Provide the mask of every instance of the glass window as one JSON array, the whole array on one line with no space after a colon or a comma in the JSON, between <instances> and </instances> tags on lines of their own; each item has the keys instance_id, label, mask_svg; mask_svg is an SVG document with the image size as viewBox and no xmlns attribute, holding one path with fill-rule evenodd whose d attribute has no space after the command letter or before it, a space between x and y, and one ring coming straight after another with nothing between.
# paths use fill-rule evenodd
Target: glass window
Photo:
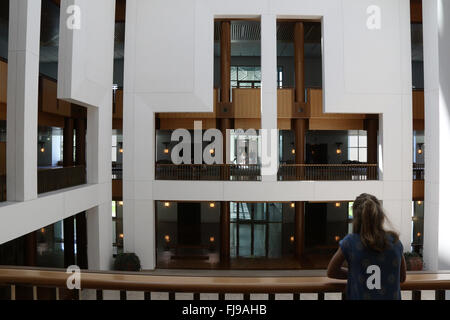
<instances>
[{"instance_id":1,"label":"glass window","mask_svg":"<svg viewBox=\"0 0 450 320\"><path fill-rule=\"evenodd\" d=\"M358 130L360 131L349 131L348 142L348 152L349 158L348 160L352 161L363 162L363 163L367 162L367 135L366 131Z\"/></svg>"}]
</instances>

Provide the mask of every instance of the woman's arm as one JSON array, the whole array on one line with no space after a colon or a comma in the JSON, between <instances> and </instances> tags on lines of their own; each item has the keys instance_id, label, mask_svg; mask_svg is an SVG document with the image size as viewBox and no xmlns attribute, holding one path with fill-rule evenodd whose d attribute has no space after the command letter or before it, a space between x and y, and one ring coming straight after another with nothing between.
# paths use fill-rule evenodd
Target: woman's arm
<instances>
[{"instance_id":1,"label":"woman's arm","mask_svg":"<svg viewBox=\"0 0 450 320\"><path fill-rule=\"evenodd\" d=\"M406 263L404 255L402 254L401 264L400 273L400 283L404 283L406 280Z\"/></svg>"},{"instance_id":2,"label":"woman's arm","mask_svg":"<svg viewBox=\"0 0 450 320\"><path fill-rule=\"evenodd\" d=\"M343 264L345 260L345 257L340 247L331 260L328 266L327 275L329 278L342 279L347 279L348 275L348 271L347 269L342 267Z\"/></svg>"}]
</instances>

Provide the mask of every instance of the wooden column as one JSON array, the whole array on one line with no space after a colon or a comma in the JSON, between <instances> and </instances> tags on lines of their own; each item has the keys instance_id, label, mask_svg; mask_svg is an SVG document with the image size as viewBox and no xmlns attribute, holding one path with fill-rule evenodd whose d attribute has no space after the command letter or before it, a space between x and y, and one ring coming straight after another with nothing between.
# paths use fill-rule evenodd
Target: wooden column
<instances>
[{"instance_id":1,"label":"wooden column","mask_svg":"<svg viewBox=\"0 0 450 320\"><path fill-rule=\"evenodd\" d=\"M73 155L73 146L74 148L73 142L74 126L74 122L72 118L66 117L64 122L63 143L63 163L64 167L74 166Z\"/></svg>"},{"instance_id":2,"label":"wooden column","mask_svg":"<svg viewBox=\"0 0 450 320\"><path fill-rule=\"evenodd\" d=\"M76 238L77 240L76 245L77 251L76 255L77 259L77 265L82 269L88 269L87 252L87 229L86 214L87 213L83 212L76 215Z\"/></svg>"},{"instance_id":3,"label":"wooden column","mask_svg":"<svg viewBox=\"0 0 450 320\"><path fill-rule=\"evenodd\" d=\"M74 233L74 220L75 222L74 216L67 218L63 221L64 233L64 264L66 268L70 266L75 264L74 238L75 234Z\"/></svg>"},{"instance_id":4,"label":"wooden column","mask_svg":"<svg viewBox=\"0 0 450 320\"><path fill-rule=\"evenodd\" d=\"M295 257L299 259L303 256L304 250L304 236L305 232L304 231L305 211L305 207L304 202L296 202L295 205Z\"/></svg>"},{"instance_id":5,"label":"wooden column","mask_svg":"<svg viewBox=\"0 0 450 320\"><path fill-rule=\"evenodd\" d=\"M294 26L294 49L295 71L295 102L300 103L305 102L305 86L304 63L304 26L303 22L296 22Z\"/></svg>"},{"instance_id":6,"label":"wooden column","mask_svg":"<svg viewBox=\"0 0 450 320\"><path fill-rule=\"evenodd\" d=\"M293 119L292 122L292 130L294 131L295 143L295 163L298 164L304 164L305 162L305 150L306 140L305 142L307 127L307 120L305 119Z\"/></svg>"},{"instance_id":7,"label":"wooden column","mask_svg":"<svg viewBox=\"0 0 450 320\"><path fill-rule=\"evenodd\" d=\"M86 119L80 118L76 120L76 129L75 127L76 133L76 165L81 166L86 166Z\"/></svg>"},{"instance_id":8,"label":"wooden column","mask_svg":"<svg viewBox=\"0 0 450 320\"><path fill-rule=\"evenodd\" d=\"M228 265L230 261L230 202L221 202L221 239L220 260L222 265Z\"/></svg>"},{"instance_id":9,"label":"wooden column","mask_svg":"<svg viewBox=\"0 0 450 320\"><path fill-rule=\"evenodd\" d=\"M230 96L231 74L231 25L230 21L221 21L221 27L220 58L221 77L220 94L220 101L223 103L227 103L231 101Z\"/></svg>"},{"instance_id":10,"label":"wooden column","mask_svg":"<svg viewBox=\"0 0 450 320\"><path fill-rule=\"evenodd\" d=\"M376 119L368 119L364 121L366 121L367 137L367 160L369 164L377 164L378 162L378 157L377 153L378 145L378 120Z\"/></svg>"},{"instance_id":11,"label":"wooden column","mask_svg":"<svg viewBox=\"0 0 450 320\"><path fill-rule=\"evenodd\" d=\"M294 26L294 52L295 74L295 104L299 106L303 103L305 103L305 91L304 46L304 26L303 22L296 22ZM305 156L306 134L308 123L306 118L296 118L292 120L292 130L294 131L295 141L295 164L305 164ZM297 259L301 258L304 252L304 210L305 206L304 202L295 202L295 255ZM305 175L305 171L303 167L299 167L297 171L298 180L303 180ZM296 107L294 114L298 113L300 108Z\"/></svg>"}]
</instances>

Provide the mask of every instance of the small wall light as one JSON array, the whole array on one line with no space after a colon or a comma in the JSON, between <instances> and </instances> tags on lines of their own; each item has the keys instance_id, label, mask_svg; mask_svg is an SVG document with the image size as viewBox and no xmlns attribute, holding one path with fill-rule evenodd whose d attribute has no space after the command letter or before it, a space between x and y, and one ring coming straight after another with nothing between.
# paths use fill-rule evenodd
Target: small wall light
<instances>
[{"instance_id":1,"label":"small wall light","mask_svg":"<svg viewBox=\"0 0 450 320\"><path fill-rule=\"evenodd\" d=\"M124 238L124 234L123 233L118 236L122 239Z\"/></svg>"},{"instance_id":2,"label":"small wall light","mask_svg":"<svg viewBox=\"0 0 450 320\"><path fill-rule=\"evenodd\" d=\"M336 154L341 155L342 153L342 143L336 143L337 147L336 152Z\"/></svg>"},{"instance_id":3,"label":"small wall light","mask_svg":"<svg viewBox=\"0 0 450 320\"><path fill-rule=\"evenodd\" d=\"M419 231L417 234L417 237L421 237L421 233Z\"/></svg>"},{"instance_id":4,"label":"small wall light","mask_svg":"<svg viewBox=\"0 0 450 320\"><path fill-rule=\"evenodd\" d=\"M166 243L169 243L170 241L170 236L169 235L165 235L165 237L164 238Z\"/></svg>"},{"instance_id":5,"label":"small wall light","mask_svg":"<svg viewBox=\"0 0 450 320\"><path fill-rule=\"evenodd\" d=\"M295 208L295 202L293 202L290 204L291 208Z\"/></svg>"},{"instance_id":6,"label":"small wall light","mask_svg":"<svg viewBox=\"0 0 450 320\"><path fill-rule=\"evenodd\" d=\"M121 141L119 144L119 153L123 153L124 152L123 148L123 144Z\"/></svg>"},{"instance_id":7,"label":"small wall light","mask_svg":"<svg viewBox=\"0 0 450 320\"><path fill-rule=\"evenodd\" d=\"M209 204L210 208L215 208L215 204L216 203L212 202Z\"/></svg>"},{"instance_id":8,"label":"small wall light","mask_svg":"<svg viewBox=\"0 0 450 320\"><path fill-rule=\"evenodd\" d=\"M337 208L341 207L341 203L340 202L336 202L338 203L335 203L335 207Z\"/></svg>"},{"instance_id":9,"label":"small wall light","mask_svg":"<svg viewBox=\"0 0 450 320\"><path fill-rule=\"evenodd\" d=\"M170 208L170 202L165 202L164 205L164 207L168 208L169 206Z\"/></svg>"},{"instance_id":10,"label":"small wall light","mask_svg":"<svg viewBox=\"0 0 450 320\"><path fill-rule=\"evenodd\" d=\"M296 150L294 149L292 149L291 152L294 156L296 154Z\"/></svg>"},{"instance_id":11,"label":"small wall light","mask_svg":"<svg viewBox=\"0 0 450 320\"><path fill-rule=\"evenodd\" d=\"M210 151L209 151L211 155L215 154L215 149L210 149Z\"/></svg>"},{"instance_id":12,"label":"small wall light","mask_svg":"<svg viewBox=\"0 0 450 320\"><path fill-rule=\"evenodd\" d=\"M118 204L119 206L123 206L123 201L119 201Z\"/></svg>"},{"instance_id":13,"label":"small wall light","mask_svg":"<svg viewBox=\"0 0 450 320\"><path fill-rule=\"evenodd\" d=\"M339 242L340 238L341 237L336 235L334 239L335 239L336 242Z\"/></svg>"},{"instance_id":14,"label":"small wall light","mask_svg":"<svg viewBox=\"0 0 450 320\"><path fill-rule=\"evenodd\" d=\"M40 152L43 153L45 152L45 143L43 142L39 142Z\"/></svg>"},{"instance_id":15,"label":"small wall light","mask_svg":"<svg viewBox=\"0 0 450 320\"><path fill-rule=\"evenodd\" d=\"M421 144L418 144L418 148L417 152L419 155L423 154L423 148L424 144L423 143L419 143Z\"/></svg>"},{"instance_id":16,"label":"small wall light","mask_svg":"<svg viewBox=\"0 0 450 320\"><path fill-rule=\"evenodd\" d=\"M293 243L295 242L295 237L293 236L290 237L290 242Z\"/></svg>"},{"instance_id":17,"label":"small wall light","mask_svg":"<svg viewBox=\"0 0 450 320\"><path fill-rule=\"evenodd\" d=\"M420 207L422 205L422 201L417 201L417 203Z\"/></svg>"},{"instance_id":18,"label":"small wall light","mask_svg":"<svg viewBox=\"0 0 450 320\"><path fill-rule=\"evenodd\" d=\"M212 244L213 243L215 242L215 237L211 236L209 240Z\"/></svg>"}]
</instances>

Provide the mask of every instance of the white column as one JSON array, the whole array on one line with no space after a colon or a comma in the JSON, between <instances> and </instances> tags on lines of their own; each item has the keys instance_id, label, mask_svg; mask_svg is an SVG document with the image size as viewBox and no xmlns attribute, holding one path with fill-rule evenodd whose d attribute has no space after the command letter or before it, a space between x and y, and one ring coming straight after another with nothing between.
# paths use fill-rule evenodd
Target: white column
<instances>
[{"instance_id":1,"label":"white column","mask_svg":"<svg viewBox=\"0 0 450 320\"><path fill-rule=\"evenodd\" d=\"M104 201L96 207L87 211L88 265L90 270L110 270L112 265L112 205L111 182L111 165L112 109L112 95L106 95L102 104L98 107L88 107L87 118L87 135L86 142L87 164L87 184L99 184L105 187L101 188L101 191L107 193L99 198Z\"/></svg>"},{"instance_id":2,"label":"white column","mask_svg":"<svg viewBox=\"0 0 450 320\"><path fill-rule=\"evenodd\" d=\"M448 22L450 18L450 2L445 0L428 0L423 2L424 63L425 77L425 140L426 151L425 156L425 203L424 246L424 258L427 269L433 271L450 269L450 214L449 192L450 188L450 151L449 147L450 135L450 65L447 60L450 55L450 26Z\"/></svg>"},{"instance_id":3,"label":"white column","mask_svg":"<svg viewBox=\"0 0 450 320\"><path fill-rule=\"evenodd\" d=\"M7 122L7 195L8 201L25 201L37 199L37 139L38 89L41 5L41 0L17 0L10 2L9 35L8 62Z\"/></svg>"},{"instance_id":4,"label":"white column","mask_svg":"<svg viewBox=\"0 0 450 320\"><path fill-rule=\"evenodd\" d=\"M262 181L277 181L278 159L278 135L277 131L278 126L277 119L277 48L276 15L268 14L261 17L261 68L262 72L261 77L262 81L261 96L261 128L263 129L262 142Z\"/></svg>"},{"instance_id":5,"label":"white column","mask_svg":"<svg viewBox=\"0 0 450 320\"><path fill-rule=\"evenodd\" d=\"M126 252L135 252L140 259L142 268L146 270L151 270L155 268L156 264L155 221L155 210L152 186L154 180L155 160L155 116L150 107L140 102L139 98L131 93L125 92L124 101L124 123L123 127L124 141L123 187L124 209L123 217L124 229L124 248ZM127 82L125 82L125 90L127 89Z\"/></svg>"}]
</instances>

